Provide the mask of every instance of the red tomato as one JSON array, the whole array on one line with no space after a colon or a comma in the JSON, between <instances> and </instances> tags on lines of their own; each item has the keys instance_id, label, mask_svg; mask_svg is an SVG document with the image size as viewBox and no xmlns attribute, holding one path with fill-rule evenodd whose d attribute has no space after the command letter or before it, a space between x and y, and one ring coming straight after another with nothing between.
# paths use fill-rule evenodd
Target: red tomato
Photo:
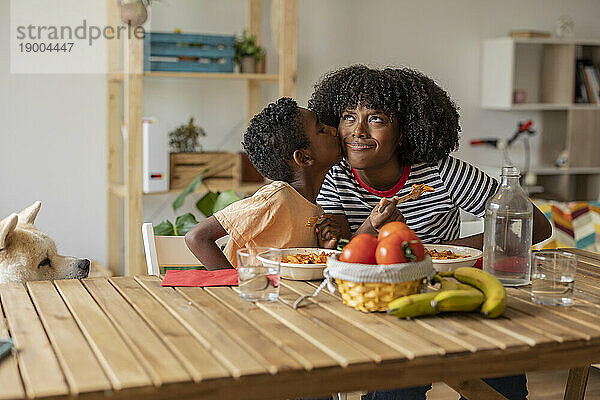
<instances>
[{"instance_id":1,"label":"red tomato","mask_svg":"<svg viewBox=\"0 0 600 400\"><path fill-rule=\"evenodd\" d=\"M381 228L377 237L379 241L381 241L392 233L396 232L405 231L409 231L414 233L408 226L408 225L402 222L398 221L394 221L386 224ZM416 233L414 236L416 237Z\"/></svg>"},{"instance_id":2,"label":"red tomato","mask_svg":"<svg viewBox=\"0 0 600 400\"><path fill-rule=\"evenodd\" d=\"M379 242L375 253L377 264L393 264L404 263L414 261L420 261L424 259L425 254L425 250L423 245L419 239L411 239L407 240L403 232L394 232Z\"/></svg>"},{"instance_id":3,"label":"red tomato","mask_svg":"<svg viewBox=\"0 0 600 400\"><path fill-rule=\"evenodd\" d=\"M376 237L367 233L356 235L343 249L339 259L341 261L353 263L368 264L376 264L375 253L375 249L377 248L378 242Z\"/></svg>"}]
</instances>

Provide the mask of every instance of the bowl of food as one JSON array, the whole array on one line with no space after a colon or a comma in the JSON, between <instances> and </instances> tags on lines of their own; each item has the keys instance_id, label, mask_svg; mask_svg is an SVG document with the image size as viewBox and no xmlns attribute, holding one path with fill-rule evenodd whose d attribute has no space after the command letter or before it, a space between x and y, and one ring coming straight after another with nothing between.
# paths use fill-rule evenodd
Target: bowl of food
<instances>
[{"instance_id":1,"label":"bowl of food","mask_svg":"<svg viewBox=\"0 0 600 400\"><path fill-rule=\"evenodd\" d=\"M281 278L293 280L310 280L323 279L323 270L326 268L327 258L333 255L340 254L340 251L320 248L287 248L281 250L280 275ZM260 256L256 257L264 263L269 264L273 262Z\"/></svg>"},{"instance_id":2,"label":"bowl of food","mask_svg":"<svg viewBox=\"0 0 600 400\"><path fill-rule=\"evenodd\" d=\"M439 272L443 272L452 271L459 267L472 267L483 254L481 250L473 248L461 246L434 244L424 244L426 252L431 257L434 269Z\"/></svg>"}]
</instances>

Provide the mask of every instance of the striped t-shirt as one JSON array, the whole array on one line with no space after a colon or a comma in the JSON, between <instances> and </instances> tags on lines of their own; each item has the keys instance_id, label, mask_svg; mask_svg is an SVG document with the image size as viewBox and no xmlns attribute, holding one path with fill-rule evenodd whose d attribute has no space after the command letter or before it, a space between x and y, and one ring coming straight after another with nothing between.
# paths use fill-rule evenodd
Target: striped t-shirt
<instances>
[{"instance_id":1,"label":"striped t-shirt","mask_svg":"<svg viewBox=\"0 0 600 400\"><path fill-rule=\"evenodd\" d=\"M316 202L321 205L327 214L346 214L352 234L356 231L383 197L402 196L410 192L413 184L425 184L433 187L435 192L425 192L418 200L410 200L397 206L407 223L425 243L441 243L459 238L460 224L459 208L480 217L484 216L486 200L495 193L498 187L498 182L475 167L454 157L450 156L436 163L422 163L405 167L401 179L391 190L379 191L367 186L345 160L334 166L327 174Z\"/></svg>"}]
</instances>

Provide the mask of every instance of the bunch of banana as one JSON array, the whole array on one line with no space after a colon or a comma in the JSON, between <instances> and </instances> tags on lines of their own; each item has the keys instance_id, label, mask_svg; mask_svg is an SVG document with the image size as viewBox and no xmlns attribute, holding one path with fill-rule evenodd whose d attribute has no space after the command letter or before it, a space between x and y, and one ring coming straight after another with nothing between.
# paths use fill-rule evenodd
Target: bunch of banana
<instances>
[{"instance_id":1,"label":"bunch of banana","mask_svg":"<svg viewBox=\"0 0 600 400\"><path fill-rule=\"evenodd\" d=\"M502 314L505 306L506 294L502 285L496 278L489 274L477 269L469 267L463 267L448 273L441 273L435 276L432 280L441 284L440 291L424 293L401 297L390 302L388 306L388 313L400 317L413 317L436 314L440 312L473 311L481 307L481 311L487 318L495 318ZM443 276L453 277L460 282L444 278Z\"/></svg>"},{"instance_id":2,"label":"bunch of banana","mask_svg":"<svg viewBox=\"0 0 600 400\"><path fill-rule=\"evenodd\" d=\"M440 273L441 276L452 276L459 281L477 288L486 296L481 306L481 313L488 318L495 318L500 316L503 312L506 306L506 292L502 284L497 278L490 274L478 269L470 267L460 267L453 271L445 273Z\"/></svg>"}]
</instances>

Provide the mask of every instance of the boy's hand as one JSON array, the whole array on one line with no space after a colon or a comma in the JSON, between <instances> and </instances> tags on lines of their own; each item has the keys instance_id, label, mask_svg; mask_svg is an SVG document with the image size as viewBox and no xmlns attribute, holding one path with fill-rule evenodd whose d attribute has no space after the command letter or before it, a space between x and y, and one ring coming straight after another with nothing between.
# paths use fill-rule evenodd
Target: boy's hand
<instances>
[{"instance_id":1,"label":"boy's hand","mask_svg":"<svg viewBox=\"0 0 600 400\"><path fill-rule=\"evenodd\" d=\"M382 198L380 202L371 212L368 218L371 225L377 232L386 224L393 221L399 221L404 222L406 221L404 217L397 207L398 201L397 197L390 200L386 198Z\"/></svg>"},{"instance_id":2,"label":"boy's hand","mask_svg":"<svg viewBox=\"0 0 600 400\"><path fill-rule=\"evenodd\" d=\"M331 249L335 249L338 241L341 236L341 228L332 218L332 214L322 214L319 218L315 225L315 229L317 236L319 247L324 248Z\"/></svg>"}]
</instances>

